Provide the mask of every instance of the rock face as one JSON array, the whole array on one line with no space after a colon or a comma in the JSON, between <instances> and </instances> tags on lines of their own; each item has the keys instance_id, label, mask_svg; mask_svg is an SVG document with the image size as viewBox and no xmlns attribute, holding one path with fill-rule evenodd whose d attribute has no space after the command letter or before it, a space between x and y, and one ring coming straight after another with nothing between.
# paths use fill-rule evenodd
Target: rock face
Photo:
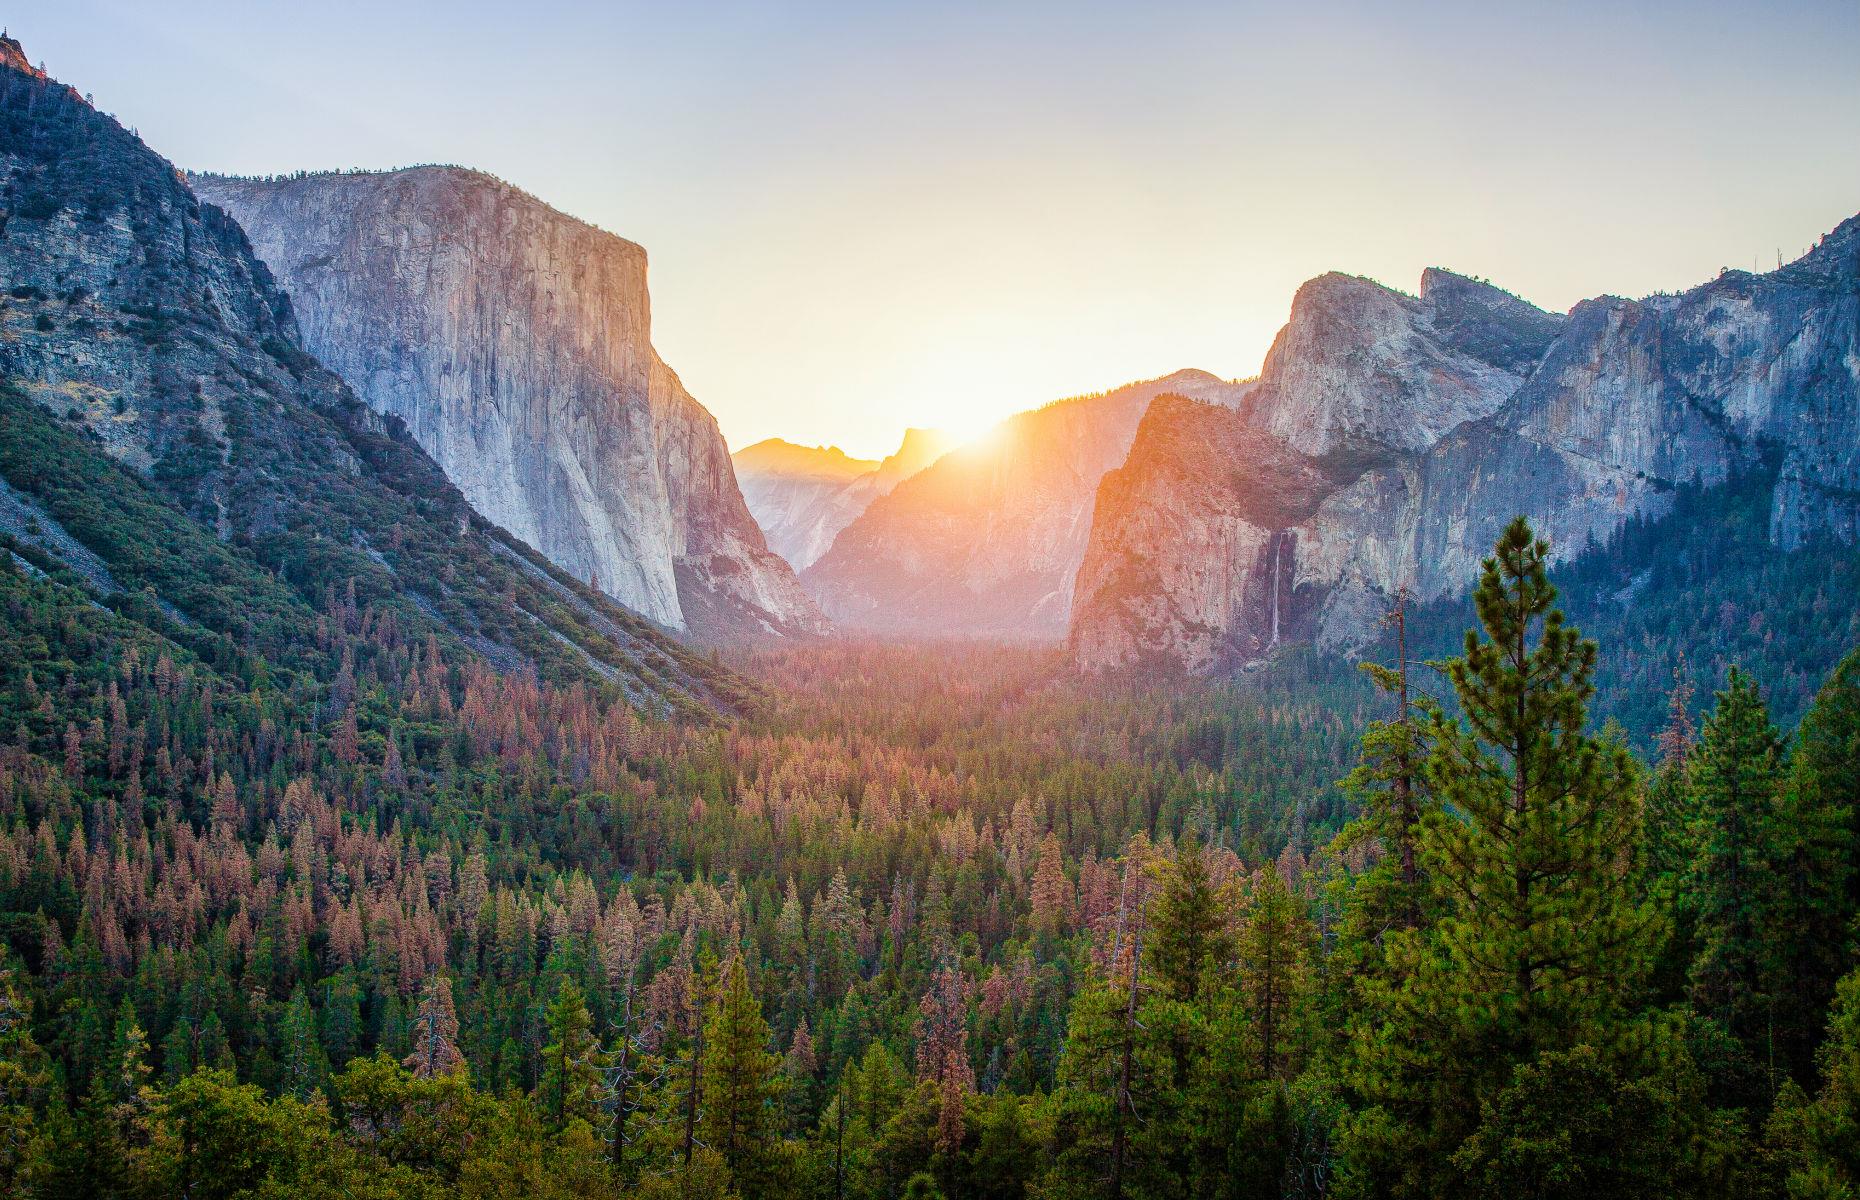
<instances>
[{"instance_id":1,"label":"rock face","mask_svg":"<svg viewBox=\"0 0 1860 1200\"><path fill-rule=\"evenodd\" d=\"M854 459L835 447L805 447L773 438L738 451L733 460L746 503L768 539L769 547L801 572L824 554L842 529L856 519L878 497L889 494L900 482L923 469L954 446L953 439L939 430L908 429L898 450L881 461Z\"/></svg>"},{"instance_id":2,"label":"rock face","mask_svg":"<svg viewBox=\"0 0 1860 1200\"><path fill-rule=\"evenodd\" d=\"M1288 639L1347 646L1362 641L1397 587L1425 599L1465 590L1503 523L1523 512L1564 558L1612 534L1631 516L1664 513L1677 483L1715 484L1766 462L1778 465L1770 532L1778 547L1860 538L1860 218L1854 218L1795 263L1763 276L1732 271L1678 296L1587 301L1558 318L1477 281L1429 270L1416 299L1363 280L1328 275L1302 287L1256 387L1237 411L1178 401L1151 407L1125 465L1102 484L1068 638L1076 661L1090 670L1160 664L1204 671L1253 661Z\"/></svg>"},{"instance_id":3,"label":"rock face","mask_svg":"<svg viewBox=\"0 0 1860 1200\"><path fill-rule=\"evenodd\" d=\"M377 411L398 416L478 511L576 576L661 624L712 638L821 631L825 625L784 562L770 552L744 504L716 421L689 395L651 346L646 254L640 247L567 216L484 174L448 167L423 167L383 173L310 175L271 181L192 176L194 191L237 219L293 301L309 349L337 372Z\"/></svg>"},{"instance_id":4,"label":"rock face","mask_svg":"<svg viewBox=\"0 0 1860 1200\"><path fill-rule=\"evenodd\" d=\"M71 90L30 68L16 43L0 39L0 367L11 436L26 438L58 418L43 443L72 447L61 477L27 461L6 477L10 510L34 516L39 547L72 565L100 591L147 591L173 620L227 636L227 651L270 653L261 631L286 608L310 618L342 586L382 624L376 636L443 640L500 667L567 681L615 683L640 701L707 703L714 669L635 614L589 591L477 516L397 418L372 411L306 349L290 303L232 218L195 197L174 167ZM87 480L116 479L120 505L86 511L82 529L50 529L46 498L68 500ZM213 561L171 561L188 537L217 549ZM284 608L265 600L280 588L295 594Z\"/></svg>"},{"instance_id":5,"label":"rock face","mask_svg":"<svg viewBox=\"0 0 1860 1200\"><path fill-rule=\"evenodd\" d=\"M841 532L827 553L804 572L802 581L832 619L846 627L896 634L1059 639L1066 631L1074 584L1090 530L1093 497L1104 474L1124 461L1145 409L1158 396L1169 392L1229 406L1241 403L1248 389L1199 371L1185 371L1162 379L1134 384L1101 395L1063 401L1010 418L986 438L948 453L880 499Z\"/></svg>"},{"instance_id":6,"label":"rock face","mask_svg":"<svg viewBox=\"0 0 1860 1200\"><path fill-rule=\"evenodd\" d=\"M1560 321L1496 289L1440 270L1426 272L1418 300L1360 278L1331 273L1306 283L1294 298L1292 319L1275 340L1246 409L1248 421L1302 454L1338 457L1427 448L1452 426L1491 414L1514 391L1554 336Z\"/></svg>"}]
</instances>

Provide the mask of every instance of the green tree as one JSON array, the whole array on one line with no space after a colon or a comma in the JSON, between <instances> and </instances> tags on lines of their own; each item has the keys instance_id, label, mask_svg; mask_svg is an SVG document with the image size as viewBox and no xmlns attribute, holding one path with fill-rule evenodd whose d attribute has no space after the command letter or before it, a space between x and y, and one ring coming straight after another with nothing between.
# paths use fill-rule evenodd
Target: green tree
<instances>
[{"instance_id":1,"label":"green tree","mask_svg":"<svg viewBox=\"0 0 1860 1200\"><path fill-rule=\"evenodd\" d=\"M1189 834L1178 845L1173 859L1156 864L1162 879L1150 912L1149 955L1153 970L1171 997L1190 1002L1196 1000L1206 968L1229 964L1235 955L1235 938L1229 923L1227 907L1211 881L1200 844Z\"/></svg>"},{"instance_id":2,"label":"green tree","mask_svg":"<svg viewBox=\"0 0 1860 1200\"><path fill-rule=\"evenodd\" d=\"M1774 915L1783 952L1775 995L1775 1040L1778 1057L1802 1086L1814 1086L1816 1046L1820 1044L1837 983L1855 960L1855 938L1860 935L1860 728L1860 649L1848 653L1826 680L1798 728L1779 824L1788 841L1780 865L1780 902Z\"/></svg>"},{"instance_id":3,"label":"green tree","mask_svg":"<svg viewBox=\"0 0 1860 1200\"><path fill-rule=\"evenodd\" d=\"M1786 1085L1769 1124L1768 1139L1777 1149L1776 1162L1785 1173L1791 1200L1842 1200L1860 1194L1860 968L1840 981L1819 1063L1824 1083L1811 1102L1794 1084Z\"/></svg>"},{"instance_id":4,"label":"green tree","mask_svg":"<svg viewBox=\"0 0 1860 1200\"><path fill-rule=\"evenodd\" d=\"M599 1120L598 1096L604 1057L592 1032L592 1020L583 991L572 981L564 979L545 1017L550 1040L542 1049L543 1071L536 1093L546 1119L558 1130L577 1119L594 1127Z\"/></svg>"},{"instance_id":5,"label":"green tree","mask_svg":"<svg viewBox=\"0 0 1860 1200\"><path fill-rule=\"evenodd\" d=\"M279 1092L299 1100L307 1100L322 1087L328 1072L328 1063L323 1051L306 988L300 983L296 988L279 1022L278 1039Z\"/></svg>"},{"instance_id":6,"label":"green tree","mask_svg":"<svg viewBox=\"0 0 1860 1200\"><path fill-rule=\"evenodd\" d=\"M1175 1119L1186 1107L1179 1103L1190 1070L1206 1055L1194 1007L1170 997L1148 965L1149 884L1153 873L1148 841L1139 833L1126 849L1117 926L1106 972L1091 971L1072 1003L1054 1099L1054 1160L1043 1182L1043 1194L1061 1200L1105 1197L1114 1200L1180 1195L1184 1186L1182 1170L1192 1148L1182 1143Z\"/></svg>"},{"instance_id":7,"label":"green tree","mask_svg":"<svg viewBox=\"0 0 1860 1200\"><path fill-rule=\"evenodd\" d=\"M338 1069L343 1067L360 1051L364 1030L362 1016L362 995L352 970L344 969L328 979L322 1018L323 1043L330 1062Z\"/></svg>"},{"instance_id":8,"label":"green tree","mask_svg":"<svg viewBox=\"0 0 1860 1200\"><path fill-rule=\"evenodd\" d=\"M149 1084L148 1039L140 1023L135 1009L126 996L119 1005L113 1041L111 1060L112 1075L109 1090L112 1102L119 1105L136 1106L140 1104L143 1089Z\"/></svg>"},{"instance_id":9,"label":"green tree","mask_svg":"<svg viewBox=\"0 0 1860 1200\"><path fill-rule=\"evenodd\" d=\"M1478 1194L1477 1183L1457 1173L1453 1158L1512 1080L1513 1070L1546 1054L1590 1044L1609 1065L1634 1061L1648 1030L1635 1007L1656 929L1633 884L1641 790L1637 768L1617 738L1591 736L1585 726L1597 648L1565 624L1545 572L1549 549L1520 517L1508 526L1483 568L1474 599L1481 628L1468 631L1463 656L1445 663L1461 715L1433 714L1426 781L1441 805L1421 823L1421 858L1445 915L1416 931L1393 935L1390 954L1405 965L1390 981L1366 989L1378 1011L1354 1039L1349 1079L1364 1101L1345 1129L1346 1188L1361 1194L1421 1195Z\"/></svg>"},{"instance_id":10,"label":"green tree","mask_svg":"<svg viewBox=\"0 0 1860 1200\"><path fill-rule=\"evenodd\" d=\"M1378 943L1381 930L1414 928L1422 922L1427 893L1422 873L1420 842L1422 817L1433 808L1423 773L1429 750L1426 734L1433 707L1429 700L1412 698L1409 679L1406 594L1400 593L1387 619L1395 630L1396 663L1393 667L1371 662L1360 664L1380 689L1395 698L1394 717L1370 722L1362 737L1359 763L1341 785L1359 805L1359 814L1340 838L1339 850L1359 846L1371 847L1379 857L1375 868L1362 874L1353 889L1354 918L1366 933L1362 941Z\"/></svg>"},{"instance_id":11,"label":"green tree","mask_svg":"<svg viewBox=\"0 0 1860 1200\"><path fill-rule=\"evenodd\" d=\"M721 1155L738 1190L746 1196L770 1195L771 1152L777 1136L775 1103L780 1092L779 1059L770 1049L771 1033L749 984L744 962L737 956L724 969L716 1001L712 1007L705 1036L707 1051L704 1074L704 1102L702 1124L705 1144Z\"/></svg>"},{"instance_id":12,"label":"green tree","mask_svg":"<svg viewBox=\"0 0 1860 1200\"><path fill-rule=\"evenodd\" d=\"M1771 1041L1771 986L1776 958L1777 863L1781 856L1782 832L1778 824L1777 795L1782 773L1782 742L1753 680L1733 666L1691 758L1689 780L1694 796L1696 850L1684 894L1697 949L1689 974L1694 1009L1716 1021L1741 1044L1752 1061L1768 1061Z\"/></svg>"},{"instance_id":13,"label":"green tree","mask_svg":"<svg viewBox=\"0 0 1860 1200\"><path fill-rule=\"evenodd\" d=\"M1275 868L1262 869L1249 897L1239 948L1241 965L1240 984L1244 1008L1257 1049L1259 1078L1284 1082L1294 1075L1299 1062L1300 1024L1309 1014L1310 960L1316 939L1310 920Z\"/></svg>"}]
</instances>

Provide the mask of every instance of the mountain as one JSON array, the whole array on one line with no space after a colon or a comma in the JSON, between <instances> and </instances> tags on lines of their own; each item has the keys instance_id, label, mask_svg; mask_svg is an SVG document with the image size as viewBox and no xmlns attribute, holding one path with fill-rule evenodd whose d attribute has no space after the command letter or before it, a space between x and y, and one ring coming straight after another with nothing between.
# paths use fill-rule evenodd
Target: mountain
<instances>
[{"instance_id":1,"label":"mountain","mask_svg":"<svg viewBox=\"0 0 1860 1200\"><path fill-rule=\"evenodd\" d=\"M943 430L913 427L905 430L898 449L879 462L871 482L876 495L887 495L900 483L922 471L962 444L959 438Z\"/></svg>"},{"instance_id":2,"label":"mountain","mask_svg":"<svg viewBox=\"0 0 1860 1200\"><path fill-rule=\"evenodd\" d=\"M876 471L880 460L852 458L837 446L803 446L778 438L769 438L733 453L732 462L739 475L746 473L816 477L840 483Z\"/></svg>"},{"instance_id":3,"label":"mountain","mask_svg":"<svg viewBox=\"0 0 1860 1200\"><path fill-rule=\"evenodd\" d=\"M232 218L196 198L175 168L74 92L30 67L16 42L0 43L0 457L0 528L13 561L207 659L262 681L285 669L347 679L349 663L330 659L339 635L363 629L380 646L429 645L432 671L439 655L564 685L614 686L640 704L695 709L727 703L735 683L634 613L594 592L476 514L396 417L375 413L305 348L291 305Z\"/></svg>"},{"instance_id":4,"label":"mountain","mask_svg":"<svg viewBox=\"0 0 1860 1200\"><path fill-rule=\"evenodd\" d=\"M1219 404L1239 404L1249 389L1195 370L1097 395L1065 400L1009 418L984 439L948 453L874 503L840 533L827 553L803 572L803 583L831 618L847 627L896 634L1059 639L1066 631L1074 580L1086 548L1094 495L1104 474L1124 461L1144 411L1157 395L1180 394Z\"/></svg>"},{"instance_id":5,"label":"mountain","mask_svg":"<svg viewBox=\"0 0 1860 1200\"><path fill-rule=\"evenodd\" d=\"M738 451L733 460L746 503L767 537L770 547L800 572L824 554L840 531L865 511L873 501L947 452L956 443L942 431L908 428L898 450L881 461L854 459L835 447L805 447L773 438Z\"/></svg>"},{"instance_id":6,"label":"mountain","mask_svg":"<svg viewBox=\"0 0 1860 1200\"><path fill-rule=\"evenodd\" d=\"M374 410L398 417L479 512L575 576L663 625L711 639L824 631L824 623L785 562L769 551L739 492L724 442L711 415L689 394L651 346L646 251L484 174L450 167L419 167L388 172L309 174L266 180L191 175L196 194L233 215L292 300L308 351L339 373Z\"/></svg>"},{"instance_id":7,"label":"mountain","mask_svg":"<svg viewBox=\"0 0 1860 1200\"><path fill-rule=\"evenodd\" d=\"M1202 671L1255 661L1284 641L1360 645L1397 588L1426 601L1464 592L1503 523L1526 514L1562 561L1609 540L1629 522L1666 515L1681 485L1717 486L1769 470L1769 542L1783 552L1860 534L1860 247L1860 217L1845 223L1799 261L1762 276L1733 270L1680 295L1588 300L1560 318L1483 283L1431 269L1414 298L1362 279L1329 274L1302 287L1256 387L1237 410L1177 402L1151 408L1127 462L1102 483L1069 636L1074 658L1089 670L1162 664Z\"/></svg>"}]
</instances>

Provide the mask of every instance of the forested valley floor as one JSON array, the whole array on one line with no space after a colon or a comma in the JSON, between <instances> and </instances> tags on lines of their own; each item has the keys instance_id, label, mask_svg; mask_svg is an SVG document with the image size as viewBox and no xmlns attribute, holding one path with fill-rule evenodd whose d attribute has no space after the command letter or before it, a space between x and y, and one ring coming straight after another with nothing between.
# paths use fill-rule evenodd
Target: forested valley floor
<instances>
[{"instance_id":1,"label":"forested valley floor","mask_svg":"<svg viewBox=\"0 0 1860 1200\"><path fill-rule=\"evenodd\" d=\"M1852 1196L1860 1185L1860 836L1860 656L1785 700L1800 726L1780 731L1751 675L1727 669L1714 696L1693 696L1683 675L1657 723L1595 691L1673 660L1646 628L1632 650L1584 641L1556 606L1617 629L1576 573L1556 597L1540 545L1520 524L1498 546L1466 617L1475 631L1431 666L1363 673L1304 652L1229 684L1079 682L1054 650L833 643L741 654L725 664L748 681L734 715L654 718L584 684L539 683L422 639L333 579L301 644L267 657L156 613L102 608L18 542L0 564L0 1178L19 1196L623 1196L662 1197Z\"/></svg>"}]
</instances>

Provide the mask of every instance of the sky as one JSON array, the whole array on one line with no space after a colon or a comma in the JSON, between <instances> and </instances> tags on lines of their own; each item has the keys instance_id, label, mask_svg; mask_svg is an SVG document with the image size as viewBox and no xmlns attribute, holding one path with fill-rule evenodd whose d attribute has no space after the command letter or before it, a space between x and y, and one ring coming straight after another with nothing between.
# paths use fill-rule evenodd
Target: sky
<instances>
[{"instance_id":1,"label":"sky","mask_svg":"<svg viewBox=\"0 0 1860 1200\"><path fill-rule=\"evenodd\" d=\"M1860 2L1516 3L890 3L729 4L446 0L26 0L6 6L5 22L29 53L183 168L246 173L452 161L486 170L648 249L655 345L738 448L771 435L881 456L914 424L974 433L1011 412L1192 366L1235 378L1255 374L1302 280L1335 268L1412 291L1430 264L1488 278L1544 307L1563 311L1585 296L1683 289L1728 266L1772 268L1860 209Z\"/></svg>"}]
</instances>

